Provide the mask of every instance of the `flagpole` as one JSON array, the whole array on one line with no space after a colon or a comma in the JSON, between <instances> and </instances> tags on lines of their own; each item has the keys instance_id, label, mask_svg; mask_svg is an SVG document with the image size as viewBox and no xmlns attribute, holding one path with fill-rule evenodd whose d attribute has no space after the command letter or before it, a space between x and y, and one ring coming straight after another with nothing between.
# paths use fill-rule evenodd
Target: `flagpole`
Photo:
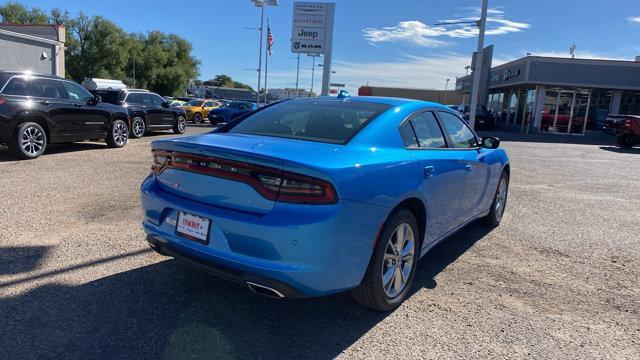
<instances>
[{"instance_id":1,"label":"flagpole","mask_svg":"<svg viewBox=\"0 0 640 360\"><path fill-rule=\"evenodd\" d=\"M265 89L264 98L264 103L266 106L267 102L267 97L268 89L267 85L268 73L268 66L269 52L270 46L268 43L269 40L267 40L267 45L265 49L265 76L264 85ZM267 17L267 30L268 28L267 37L270 31L270 19L271 18Z\"/></svg>"}]
</instances>

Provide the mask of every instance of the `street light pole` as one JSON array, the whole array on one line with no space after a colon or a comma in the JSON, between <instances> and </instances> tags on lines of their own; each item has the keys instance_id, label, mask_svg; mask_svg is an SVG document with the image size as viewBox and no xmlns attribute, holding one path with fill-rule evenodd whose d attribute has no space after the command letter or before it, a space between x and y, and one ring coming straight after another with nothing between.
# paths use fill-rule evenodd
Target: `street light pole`
<instances>
[{"instance_id":1,"label":"street light pole","mask_svg":"<svg viewBox=\"0 0 640 360\"><path fill-rule=\"evenodd\" d=\"M446 79L445 88L444 97L444 101L443 101L446 106L447 101L446 100L447 98L448 84L450 80L449 78Z\"/></svg>"},{"instance_id":2,"label":"street light pole","mask_svg":"<svg viewBox=\"0 0 640 360\"><path fill-rule=\"evenodd\" d=\"M315 70L315 61L316 55L312 55L313 60L312 61L312 71L311 88L311 93L313 93L314 86Z\"/></svg>"},{"instance_id":3,"label":"street light pole","mask_svg":"<svg viewBox=\"0 0 640 360\"><path fill-rule=\"evenodd\" d=\"M263 41L264 19L264 8L268 5L275 6L279 5L277 0L251 0L255 6L261 8L261 18L259 31L260 33L259 52L258 75L257 98L257 104L260 105L260 91L261 83L262 61L262 47Z\"/></svg>"},{"instance_id":4,"label":"street light pole","mask_svg":"<svg viewBox=\"0 0 640 360\"><path fill-rule=\"evenodd\" d=\"M300 61L300 53L298 53L297 56L297 62L296 81L296 98L300 97L299 96L299 79Z\"/></svg>"},{"instance_id":5,"label":"street light pole","mask_svg":"<svg viewBox=\"0 0 640 360\"><path fill-rule=\"evenodd\" d=\"M486 22L488 4L488 0L482 0L481 18L478 23L479 32L476 56L476 60L474 66L471 94L469 126L474 130L476 112L476 108L478 104L478 97L481 73L482 71L482 60Z\"/></svg>"}]
</instances>

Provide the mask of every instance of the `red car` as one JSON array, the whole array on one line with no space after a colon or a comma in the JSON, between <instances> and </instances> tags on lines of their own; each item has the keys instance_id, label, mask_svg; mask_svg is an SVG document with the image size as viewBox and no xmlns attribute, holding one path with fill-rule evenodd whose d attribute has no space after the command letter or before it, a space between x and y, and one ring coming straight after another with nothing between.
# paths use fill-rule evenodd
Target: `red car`
<instances>
[{"instance_id":1,"label":"red car","mask_svg":"<svg viewBox=\"0 0 640 360\"><path fill-rule=\"evenodd\" d=\"M622 148L629 148L640 144L640 116L634 115L608 115L603 126L603 130L607 133L616 137L618 145Z\"/></svg>"},{"instance_id":2,"label":"red car","mask_svg":"<svg viewBox=\"0 0 640 360\"><path fill-rule=\"evenodd\" d=\"M567 132L567 128L569 124L569 115L565 114L558 114L556 122L556 128L558 132ZM553 127L555 114L550 113L546 112L542 114L541 128L548 131L548 129ZM584 121L584 117L574 116L573 120L571 124L573 130L578 129L582 132Z\"/></svg>"}]
</instances>

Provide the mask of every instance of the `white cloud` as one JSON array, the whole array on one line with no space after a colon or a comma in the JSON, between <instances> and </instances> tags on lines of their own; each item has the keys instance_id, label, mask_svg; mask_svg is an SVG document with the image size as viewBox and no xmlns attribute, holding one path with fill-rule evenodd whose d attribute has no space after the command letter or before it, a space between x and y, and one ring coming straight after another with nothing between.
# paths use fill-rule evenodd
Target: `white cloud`
<instances>
[{"instance_id":1,"label":"white cloud","mask_svg":"<svg viewBox=\"0 0 640 360\"><path fill-rule=\"evenodd\" d=\"M587 50L583 51L576 49L575 52L575 58L586 59L614 60L633 60L633 59L618 57L620 56L612 56L605 54L593 52ZM529 51L533 56L550 57L568 58L570 57L568 49L565 51Z\"/></svg>"},{"instance_id":2,"label":"white cloud","mask_svg":"<svg viewBox=\"0 0 640 360\"><path fill-rule=\"evenodd\" d=\"M430 26L420 21L415 20L399 22L396 26L378 28L367 28L363 29L365 39L374 44L382 42L396 42L400 41L412 43L416 45L430 47L437 47L449 45L451 43L435 38L468 38L477 36L479 31L475 24L453 24L453 23L463 21L470 22L478 20L475 14L472 16L466 16L453 19L449 19L441 20L440 23L452 23L451 25L438 25ZM507 19L503 10L497 8L493 8L488 11L486 35L502 35L510 33L517 32L530 28L530 24L525 22L519 22ZM479 14L479 9L473 8L468 8L472 11Z\"/></svg>"},{"instance_id":3,"label":"white cloud","mask_svg":"<svg viewBox=\"0 0 640 360\"><path fill-rule=\"evenodd\" d=\"M640 25L640 16L632 16L627 18L630 24L635 25Z\"/></svg>"}]
</instances>

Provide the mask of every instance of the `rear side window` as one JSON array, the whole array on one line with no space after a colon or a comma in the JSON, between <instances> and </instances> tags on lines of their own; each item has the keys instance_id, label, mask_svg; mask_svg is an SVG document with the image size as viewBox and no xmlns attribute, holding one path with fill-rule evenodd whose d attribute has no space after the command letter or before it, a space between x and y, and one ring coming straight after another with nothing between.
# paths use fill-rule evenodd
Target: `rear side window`
<instances>
[{"instance_id":1,"label":"rear side window","mask_svg":"<svg viewBox=\"0 0 640 360\"><path fill-rule=\"evenodd\" d=\"M4 89L2 93L8 95L32 96L31 90L31 86L30 82L26 79L21 77L13 77L7 84Z\"/></svg>"},{"instance_id":2,"label":"rear side window","mask_svg":"<svg viewBox=\"0 0 640 360\"><path fill-rule=\"evenodd\" d=\"M139 93L129 93L127 97L126 98L126 102L128 103L137 104L141 104L142 102L142 100Z\"/></svg>"},{"instance_id":3,"label":"rear side window","mask_svg":"<svg viewBox=\"0 0 640 360\"><path fill-rule=\"evenodd\" d=\"M348 101L342 102L334 100L316 100L289 101L278 104L258 112L248 117L228 131L228 132L291 138L303 140L341 144L345 144L361 129L370 121L391 107L387 105L368 102Z\"/></svg>"},{"instance_id":4,"label":"rear side window","mask_svg":"<svg viewBox=\"0 0 640 360\"><path fill-rule=\"evenodd\" d=\"M443 125L451 139L453 147L458 148L476 148L478 142L474 134L462 119L448 112L439 111L438 114Z\"/></svg>"},{"instance_id":5,"label":"rear side window","mask_svg":"<svg viewBox=\"0 0 640 360\"><path fill-rule=\"evenodd\" d=\"M64 100L68 99L64 88L61 81L50 79L36 79L34 85L38 85L42 93L44 98L59 99L64 99Z\"/></svg>"},{"instance_id":6,"label":"rear side window","mask_svg":"<svg viewBox=\"0 0 640 360\"><path fill-rule=\"evenodd\" d=\"M405 121L400 128L400 133L406 148L419 148L416 136L410 121Z\"/></svg>"},{"instance_id":7,"label":"rear side window","mask_svg":"<svg viewBox=\"0 0 640 360\"><path fill-rule=\"evenodd\" d=\"M446 148L446 143L442 132L434 114L430 111L426 111L415 116L410 120L421 148Z\"/></svg>"},{"instance_id":8,"label":"rear side window","mask_svg":"<svg viewBox=\"0 0 640 360\"><path fill-rule=\"evenodd\" d=\"M69 99L75 101L87 101L92 99L93 97L89 92L80 86L72 82L64 81L63 84L67 92Z\"/></svg>"}]
</instances>

